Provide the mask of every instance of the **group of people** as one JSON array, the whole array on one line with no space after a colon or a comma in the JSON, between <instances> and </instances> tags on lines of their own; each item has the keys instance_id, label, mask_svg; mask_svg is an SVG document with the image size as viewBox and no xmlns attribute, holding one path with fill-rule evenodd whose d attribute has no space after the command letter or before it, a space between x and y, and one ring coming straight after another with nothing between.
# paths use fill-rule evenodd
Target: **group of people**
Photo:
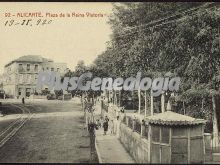
<instances>
[{"instance_id":1,"label":"group of people","mask_svg":"<svg viewBox=\"0 0 220 165\"><path fill-rule=\"evenodd\" d=\"M119 115L117 112L117 117L114 121L113 119L110 120L107 115L103 118L102 116L98 119L95 120L96 129L103 128L104 132L103 136L104 135L107 135L107 132L110 132L111 135L118 135L119 127ZM87 127L88 128L89 123L94 122L94 115L93 117L91 111L93 111L95 110L94 105L95 105L94 102L89 102L89 101L88 97L84 97L83 103L84 102L85 115L86 119L85 128ZM124 108L122 108L121 112L124 113Z\"/></svg>"},{"instance_id":2,"label":"group of people","mask_svg":"<svg viewBox=\"0 0 220 165\"><path fill-rule=\"evenodd\" d=\"M116 134L117 134L117 128L118 130L117 125L118 127L117 121L119 120L119 116L117 116L117 120L115 122L112 118L111 121L106 115L104 119L102 118L104 117L99 117L101 118L96 120L96 124L97 124L99 128L103 128L104 132L103 136L104 135L106 135L108 131L109 131L111 135Z\"/></svg>"}]
</instances>

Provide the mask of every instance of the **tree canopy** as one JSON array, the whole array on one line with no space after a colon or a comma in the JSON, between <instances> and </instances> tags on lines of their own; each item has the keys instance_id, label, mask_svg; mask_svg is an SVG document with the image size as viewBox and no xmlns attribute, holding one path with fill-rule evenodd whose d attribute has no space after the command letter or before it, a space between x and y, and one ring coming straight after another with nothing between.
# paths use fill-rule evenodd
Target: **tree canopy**
<instances>
[{"instance_id":1,"label":"tree canopy","mask_svg":"<svg viewBox=\"0 0 220 165\"><path fill-rule=\"evenodd\" d=\"M161 3L144 2L140 3L116 3L114 6L113 13L109 20L113 32L107 50L100 55L98 57L94 62L93 69L96 69L101 76L107 75L114 77L118 76L125 77L135 75L139 71L146 75L150 75L156 77L159 75L164 75L168 72L170 72L175 76L179 76L182 78L181 89L183 91L190 89L194 89L198 88L218 90L219 86L218 87L220 69L219 40L220 11L218 5L207 6L207 3Z\"/></svg>"},{"instance_id":2,"label":"tree canopy","mask_svg":"<svg viewBox=\"0 0 220 165\"><path fill-rule=\"evenodd\" d=\"M112 29L111 39L108 43L106 51L99 55L91 66L86 66L81 60L72 74L78 75L88 70L92 72L94 76L104 77L108 76L113 77L126 77L135 76L139 70L144 75L153 77L163 76L170 72L172 76L177 76L181 77L181 89L178 94L186 92L188 90L213 90L218 91L220 78L220 37L219 33L220 21L220 12L218 3L212 3L194 2L190 3L178 2L161 3L149 2L129 3L114 3L113 12L109 19L109 23Z\"/></svg>"}]
</instances>

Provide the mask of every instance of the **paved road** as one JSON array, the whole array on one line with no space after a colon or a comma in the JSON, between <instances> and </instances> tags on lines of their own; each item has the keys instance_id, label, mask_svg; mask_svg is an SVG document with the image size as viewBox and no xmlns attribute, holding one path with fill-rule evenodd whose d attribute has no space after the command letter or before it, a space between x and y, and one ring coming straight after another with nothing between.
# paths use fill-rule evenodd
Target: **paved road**
<instances>
[{"instance_id":1,"label":"paved road","mask_svg":"<svg viewBox=\"0 0 220 165\"><path fill-rule=\"evenodd\" d=\"M36 162L41 163L78 163L89 162L90 157L89 138L88 133L83 128L84 121L83 120L83 113L80 104L75 103L66 101L46 101L42 102L38 101L33 103L28 103L24 106L29 109L31 113L36 114L20 128L16 134L3 145L0 149L0 162L11 163L17 162L20 163L32 163ZM22 107L22 105L18 103L13 103L16 104ZM0 121L0 124L4 121Z\"/></svg>"}]
</instances>

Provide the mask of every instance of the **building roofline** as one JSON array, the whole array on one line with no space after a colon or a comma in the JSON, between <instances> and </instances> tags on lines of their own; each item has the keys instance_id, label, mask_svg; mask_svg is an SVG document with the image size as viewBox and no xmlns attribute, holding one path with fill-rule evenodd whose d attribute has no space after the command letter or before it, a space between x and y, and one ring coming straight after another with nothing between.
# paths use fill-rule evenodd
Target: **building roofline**
<instances>
[{"instance_id":1,"label":"building roofline","mask_svg":"<svg viewBox=\"0 0 220 165\"><path fill-rule=\"evenodd\" d=\"M43 62L29 61L21 61L23 60L20 61L14 60L10 62L3 67L7 67L14 63L24 62L29 63L43 63Z\"/></svg>"},{"instance_id":2,"label":"building roofline","mask_svg":"<svg viewBox=\"0 0 220 165\"><path fill-rule=\"evenodd\" d=\"M16 59L11 61L4 66L5 67L7 67L12 64L16 62L16 63L20 62L33 63L38 63L51 62L55 62L51 59L45 58L39 55L26 55L22 56Z\"/></svg>"}]
</instances>

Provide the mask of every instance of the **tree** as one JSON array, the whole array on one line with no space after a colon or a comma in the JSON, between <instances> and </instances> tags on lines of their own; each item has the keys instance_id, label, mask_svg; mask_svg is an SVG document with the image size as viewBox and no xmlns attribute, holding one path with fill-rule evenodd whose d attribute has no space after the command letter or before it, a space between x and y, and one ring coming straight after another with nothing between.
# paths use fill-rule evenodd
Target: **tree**
<instances>
[{"instance_id":1,"label":"tree","mask_svg":"<svg viewBox=\"0 0 220 165\"><path fill-rule=\"evenodd\" d=\"M162 3L143 2L139 3L114 3L113 12L109 20L113 32L106 51L99 55L91 66L85 66L82 62L78 64L75 71L71 74L78 75L86 71L91 71L94 76L105 77L120 77L125 78L136 75L138 71L142 71L142 75L154 78L160 76L164 76L170 72L170 77L177 76L181 77L181 85L178 94L177 106L181 109L185 109L186 113L194 117L198 117L205 118L211 121L210 117L213 112L209 110L214 106L212 99L211 90L219 93L220 71L219 32L220 20L218 6L214 3L209 9L206 3L184 3L180 2L170 3ZM121 95L125 97L129 98L129 93L122 91ZM138 96L134 95L132 99L136 100Z\"/></svg>"}]
</instances>

